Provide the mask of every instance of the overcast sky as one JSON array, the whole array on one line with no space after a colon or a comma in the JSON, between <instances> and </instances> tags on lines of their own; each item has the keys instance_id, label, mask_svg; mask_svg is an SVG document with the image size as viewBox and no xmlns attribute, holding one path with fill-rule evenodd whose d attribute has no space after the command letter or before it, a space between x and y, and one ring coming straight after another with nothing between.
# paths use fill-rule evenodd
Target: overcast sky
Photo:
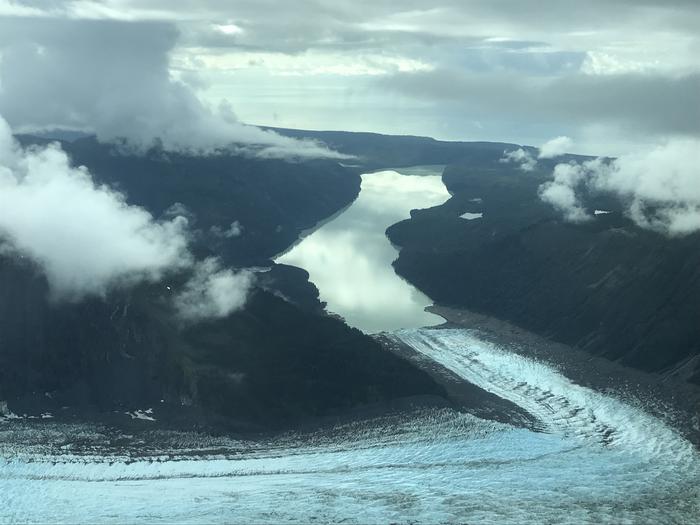
<instances>
[{"instance_id":1,"label":"overcast sky","mask_svg":"<svg viewBox=\"0 0 700 525\"><path fill-rule=\"evenodd\" d=\"M193 135L205 135L202 144L231 131L251 142L264 141L271 152L291 145L255 135L256 129L240 126L240 122L309 129L335 129L424 135L453 140L494 140L538 145L555 136L571 136L576 152L617 155L675 138L697 139L700 134L700 1L582 0L401 0L198 0L0 1L0 112L14 129L54 125L89 128L107 138L137 132L145 138L164 133L174 148Z\"/></svg>"}]
</instances>

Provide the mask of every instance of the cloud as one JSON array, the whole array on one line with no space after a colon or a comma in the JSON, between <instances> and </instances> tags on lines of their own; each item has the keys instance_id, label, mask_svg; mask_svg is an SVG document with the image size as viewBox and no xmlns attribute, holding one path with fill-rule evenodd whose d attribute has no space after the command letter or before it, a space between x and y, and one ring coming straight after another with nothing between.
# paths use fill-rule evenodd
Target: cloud
<instances>
[{"instance_id":1,"label":"cloud","mask_svg":"<svg viewBox=\"0 0 700 525\"><path fill-rule=\"evenodd\" d=\"M195 322L211 318L222 318L243 307L247 297L247 293L254 281L253 273L248 271L234 272L230 269L222 269L218 260L214 258L207 258L198 265L192 277L175 297L174 304L178 314L183 320Z\"/></svg>"},{"instance_id":2,"label":"cloud","mask_svg":"<svg viewBox=\"0 0 700 525\"><path fill-rule=\"evenodd\" d=\"M210 232L213 236L228 239L240 236L243 232L243 228L239 221L234 221L225 229L217 225L215 225L210 228Z\"/></svg>"},{"instance_id":3,"label":"cloud","mask_svg":"<svg viewBox=\"0 0 700 525\"><path fill-rule=\"evenodd\" d=\"M196 222L196 218L195 214L188 209L182 202L176 202L171 205L163 212L162 216L167 219L171 219L179 217L183 217L187 220L190 225Z\"/></svg>"},{"instance_id":4,"label":"cloud","mask_svg":"<svg viewBox=\"0 0 700 525\"><path fill-rule=\"evenodd\" d=\"M628 214L641 227L658 231L670 235L685 235L700 230L700 140L684 139L673 140L644 152L623 156L609 164L600 162L593 166L593 184L596 189L617 194L628 206Z\"/></svg>"},{"instance_id":5,"label":"cloud","mask_svg":"<svg viewBox=\"0 0 700 525\"><path fill-rule=\"evenodd\" d=\"M505 151L503 156L499 161L503 163L517 163L522 171L531 172L538 166L538 159L548 159L555 158L564 154L573 146L573 141L568 137L564 136L560 136L547 141L538 148L539 152L536 159L533 152L523 148L519 148L515 150Z\"/></svg>"},{"instance_id":6,"label":"cloud","mask_svg":"<svg viewBox=\"0 0 700 525\"><path fill-rule=\"evenodd\" d=\"M554 133L566 133L582 144L585 133L600 137L600 127L605 126L609 137L587 141L587 152L617 155L631 144L619 145L634 130L634 142L654 140L665 134L698 134L697 108L700 1L680 0L662 2L621 0L542 0L537 9L516 0L437 0L428 4L421 0L353 0L280 2L276 0L225 2L218 0L0 0L0 14L23 15L47 19L75 39L74 27L129 21L121 24L126 38L139 27L156 40L161 27L177 28L174 45L166 46L172 78L158 74L169 83L186 83L186 90L216 107L221 98L232 98L242 119L272 126L348 129L434 136L452 140L497 140L533 144ZM0 38L30 41L36 31L17 16L0 27ZM87 56L104 45L115 46L98 32L81 46ZM157 126L167 130L166 145L189 144L189 133L179 136L177 127ZM137 99L142 87L126 72L123 92ZM146 39L130 54L136 61L152 52ZM67 76L90 82L91 61L85 61L85 68ZM175 106L166 99L180 100L178 96L151 99L155 105ZM200 132L214 127L198 124L196 119L187 125ZM51 56L53 43L39 43ZM476 120L487 124L477 131L471 124ZM215 121L221 116L215 108L209 111ZM254 138L267 145L271 137ZM310 144L304 153L315 155ZM299 77L279 79L286 74Z\"/></svg>"},{"instance_id":7,"label":"cloud","mask_svg":"<svg viewBox=\"0 0 700 525\"><path fill-rule=\"evenodd\" d=\"M585 220L591 216L584 209L580 196L582 190L607 193L617 196L625 206L626 213L638 226L672 236L681 236L700 231L700 139L674 139L645 151L626 155L610 161L598 159L581 163L559 164L555 167L553 180L540 187L540 197L563 211L566 219L576 221Z\"/></svg>"},{"instance_id":8,"label":"cloud","mask_svg":"<svg viewBox=\"0 0 700 525\"><path fill-rule=\"evenodd\" d=\"M559 136L544 143L539 149L538 159L549 159L558 157L568 152L572 148L573 144L572 139L566 136Z\"/></svg>"},{"instance_id":9,"label":"cloud","mask_svg":"<svg viewBox=\"0 0 700 525\"><path fill-rule=\"evenodd\" d=\"M418 26L425 27L436 33L463 33L467 30L495 33L494 37L515 33L569 33L595 29L602 31L621 27L636 29L640 27L694 33L700 9L694 0L670 0L662 3L649 0L591 0L584 2L569 0L541 0L536 10L517 0L437 0L427 5L424 0L405 0L399 3L392 0L336 0L329 2L314 0L300 0L290 3L268 0L225 2L218 0L94 0L17 0L9 3L17 9L23 5L50 13L83 18L107 18L127 20L153 19L196 22L206 20L219 25L240 27L247 33L260 34L260 39L267 38L271 46L278 45L273 38L279 31L282 40L310 45L335 40L338 33L351 32L344 40L351 42L358 38L351 30L396 28L408 34ZM574 34L578 39L587 35ZM235 30L230 36L240 36Z\"/></svg>"},{"instance_id":10,"label":"cloud","mask_svg":"<svg viewBox=\"0 0 700 525\"><path fill-rule=\"evenodd\" d=\"M283 158L346 158L317 142L290 138L239 122L228 106L222 105L214 109L204 105L188 85L170 78L169 57L179 35L171 24L21 18L0 20L0 48L2 55L0 66L0 111L14 128L23 129L58 127L92 130L104 142L123 142L127 149L139 152L157 145L167 151L181 151L198 154L224 149L255 156Z\"/></svg>"},{"instance_id":11,"label":"cloud","mask_svg":"<svg viewBox=\"0 0 700 525\"><path fill-rule=\"evenodd\" d=\"M465 114L478 119L507 117L511 125L531 126L533 122L574 126L601 125L615 126L635 133L642 132L658 136L682 135L689 136L700 136L700 105L697 100L700 89L700 73L669 77L655 74L633 73L601 76L580 74L542 77L493 72L478 74L453 69L437 69L433 71L399 73L381 78L377 82L380 86L414 97L432 101L446 112Z\"/></svg>"},{"instance_id":12,"label":"cloud","mask_svg":"<svg viewBox=\"0 0 700 525\"><path fill-rule=\"evenodd\" d=\"M38 8L27 5L10 0L0 0L0 16L39 16L45 13L44 11Z\"/></svg>"},{"instance_id":13,"label":"cloud","mask_svg":"<svg viewBox=\"0 0 700 525\"><path fill-rule=\"evenodd\" d=\"M144 209L128 205L122 195L105 186L97 186L86 169L72 167L66 154L56 145L23 151L14 142L8 125L0 119L1 154L0 165L0 234L19 252L28 256L43 268L55 295L76 300L87 295L103 295L113 287L144 280L157 281L167 271L191 265L191 257L187 249L187 221L181 217L158 222Z\"/></svg>"},{"instance_id":14,"label":"cloud","mask_svg":"<svg viewBox=\"0 0 700 525\"><path fill-rule=\"evenodd\" d=\"M77 301L89 296L104 296L113 289L134 285L140 282L155 282L172 272L193 271L194 278L185 285L185 291L221 286L220 292L212 289L200 295L198 304L190 292L185 293L186 303L193 312L197 304L198 319L205 313L224 315L243 304L251 280L220 268L212 259L197 263L188 248L188 221L181 215L157 222L145 209L128 204L122 194L106 186L96 185L86 168L71 166L67 154L56 144L23 150L14 140L8 124L0 117L0 241L3 251L27 257L37 264L47 278L53 298L57 300ZM221 298L225 293L230 299Z\"/></svg>"},{"instance_id":15,"label":"cloud","mask_svg":"<svg viewBox=\"0 0 700 525\"><path fill-rule=\"evenodd\" d=\"M582 181L586 175L587 163L582 166L577 164L559 164L555 167L553 175L553 180L543 184L539 187L539 195L542 200L550 204L562 213L565 219L570 222L579 223L590 220L590 216L580 201L576 193L576 188Z\"/></svg>"},{"instance_id":16,"label":"cloud","mask_svg":"<svg viewBox=\"0 0 700 525\"><path fill-rule=\"evenodd\" d=\"M520 149L509 151L504 151L504 155L499 161L503 163L518 163L520 169L527 172L533 171L537 164L536 160L530 152L523 149L524 148L518 148Z\"/></svg>"}]
</instances>

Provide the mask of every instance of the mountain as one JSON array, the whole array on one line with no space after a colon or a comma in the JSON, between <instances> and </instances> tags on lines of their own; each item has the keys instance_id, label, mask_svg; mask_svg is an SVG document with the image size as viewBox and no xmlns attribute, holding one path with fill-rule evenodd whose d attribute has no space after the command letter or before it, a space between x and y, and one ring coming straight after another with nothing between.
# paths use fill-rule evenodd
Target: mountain
<instances>
[{"instance_id":1,"label":"mountain","mask_svg":"<svg viewBox=\"0 0 700 525\"><path fill-rule=\"evenodd\" d=\"M346 409L413 396L444 396L444 390L426 374L383 348L378 342L327 313L305 271L272 263L271 258L294 243L302 232L352 202L359 190L360 179L357 173L329 161L290 162L225 155L194 157L152 151L140 156L122 154L90 137L62 143L75 165L86 165L97 182L120 189L130 204L140 205L159 218L176 202L179 212L187 213L194 230L194 250L198 256L216 255L233 267L258 266L256 284L244 308L221 319L185 325L174 316L168 297L179 289L188 277L187 272L169 276L166 281L110 292L107 297L73 302L52 302L45 277L27 259L6 253L0 256L0 397L15 414L51 413L54 417L92 417L121 423L127 412L150 409L161 424L188 428L205 425L245 431L281 428L307 419L340 413ZM19 137L24 145L45 143L45 138ZM238 225L234 236L221 235L233 223Z\"/></svg>"},{"instance_id":2,"label":"mountain","mask_svg":"<svg viewBox=\"0 0 700 525\"><path fill-rule=\"evenodd\" d=\"M390 227L386 233L401 252L394 268L439 304L469 309L514 323L546 337L637 368L700 383L700 323L700 235L671 238L642 229L626 218L620 201L604 193L583 196L588 209L610 211L585 224L570 224L538 197L537 186L550 178L554 163L585 159L574 155L541 161L532 173L499 161L504 153L520 146L500 143L447 143L423 137L397 137L360 133L277 130L290 136L321 140L356 159L344 165L329 161L289 162L222 155L202 158L152 151L140 156L122 154L88 137L61 143L76 164L87 165L97 181L123 190L129 203L144 207L161 218L175 202L185 206L195 233L194 250L198 256L217 255L233 267L258 266L257 283L245 308L221 320L187 326L176 323L168 309L166 283L141 286L77 304L54 304L48 299L46 281L29 262L6 254L0 259L0 396L15 413L49 411L106 414L155 407L159 420L186 427L208 424L243 430L279 428L311 417L340 413L350 408L412 396L446 396L443 387L371 339L327 313L305 271L273 263L270 259L297 241L302 233L347 206L359 193L360 173L372 169L425 164L447 164L442 177L452 196L444 205L411 212L411 218ZM179 275L167 282L175 290L187 275ZM24 136L23 144L42 143L45 139ZM464 213L483 214L478 220L460 218ZM221 235L235 222L235 235Z\"/></svg>"},{"instance_id":3,"label":"mountain","mask_svg":"<svg viewBox=\"0 0 700 525\"><path fill-rule=\"evenodd\" d=\"M236 266L267 265L270 259L297 240L299 233L352 202L359 192L360 180L358 175L335 162L323 160L299 162L226 155L192 156L163 152L155 148L143 155L122 154L113 146L99 143L93 136L61 144L75 165L84 165L89 169L95 181L116 188L125 193L129 204L142 206L157 218L162 216L177 202L189 213L190 224L198 235L195 250L204 254L213 253L223 258L227 264ZM240 235L222 236L234 221L239 225ZM25 136L19 137L22 144L43 143L48 141Z\"/></svg>"},{"instance_id":4,"label":"mountain","mask_svg":"<svg viewBox=\"0 0 700 525\"><path fill-rule=\"evenodd\" d=\"M452 197L444 204L427 210L413 210L410 219L391 226L386 233L401 252L394 269L438 304L472 310L514 323L538 334L644 371L672 375L700 385L700 232L683 237L670 237L640 228L625 216L623 205L617 197L604 193L583 193L584 203L590 213L601 209L592 222L577 225L562 220L561 214L539 199L538 186L551 179L556 163L580 162L593 158L567 154L554 159L540 159L534 171L522 171L517 164L500 162L505 153L521 147L512 143L444 142L424 137L401 137L364 133L277 130L280 134L326 141L339 151L356 155L365 164L359 169L422 164L444 164L443 181ZM459 217L466 213L483 215L472 221ZM523 149L536 157L538 150L524 145Z\"/></svg>"},{"instance_id":5,"label":"mountain","mask_svg":"<svg viewBox=\"0 0 700 525\"><path fill-rule=\"evenodd\" d=\"M478 161L502 157L503 150L513 150L519 148L517 144L494 142L462 142L440 141L429 137L415 136L397 136L363 132L294 130L282 128L266 128L293 138L317 140L342 153L356 157L346 163L362 170L368 171L381 168L444 164L460 161L467 156Z\"/></svg>"},{"instance_id":6,"label":"mountain","mask_svg":"<svg viewBox=\"0 0 700 525\"><path fill-rule=\"evenodd\" d=\"M396 167L419 164L445 164L443 180L452 197L444 204L427 210L412 210L411 219L389 227L386 234L401 251L394 269L439 304L468 309L510 321L536 333L641 370L675 376L700 385L700 242L700 233L671 238L639 227L626 217L621 201L607 193L586 193L582 196L589 211L602 210L592 222L581 224L566 223L559 212L540 200L537 187L549 180L556 163L579 162L592 158L573 154L539 161L533 172L521 171L517 164L500 162L504 153L521 147L511 143L444 142L424 137L400 137L362 133L277 130L281 133L326 141L341 152L354 154L370 167ZM465 213L484 214L480 219L470 220L459 217ZM524 146L524 150L536 156L537 149Z\"/></svg>"},{"instance_id":7,"label":"mountain","mask_svg":"<svg viewBox=\"0 0 700 525\"><path fill-rule=\"evenodd\" d=\"M700 384L700 325L697 318L700 307L700 233L672 238L640 228L625 216L619 202L606 194L585 196L588 211L605 210L588 223L574 224L562 220L561 215L539 199L537 189L549 176L551 164L529 174L495 159L482 164L467 158L444 169L443 180L452 196L445 204L428 210L415 210L410 219L392 226L387 232L392 242L401 247L400 256L394 264L396 271L440 304L470 309L512 322L544 336L646 371L678 376ZM460 217L463 213L484 214L481 218L470 220Z\"/></svg>"}]
</instances>

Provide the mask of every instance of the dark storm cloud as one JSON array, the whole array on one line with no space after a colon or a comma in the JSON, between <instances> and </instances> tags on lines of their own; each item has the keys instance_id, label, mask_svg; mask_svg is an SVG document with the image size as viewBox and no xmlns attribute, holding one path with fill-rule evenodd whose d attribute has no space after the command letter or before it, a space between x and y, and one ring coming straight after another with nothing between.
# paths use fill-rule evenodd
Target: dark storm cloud
<instances>
[{"instance_id":1,"label":"dark storm cloud","mask_svg":"<svg viewBox=\"0 0 700 525\"><path fill-rule=\"evenodd\" d=\"M700 23L700 3L671 2L662 4L606 1L581 2L554 0L532 3L513 0L463 1L444 0L436 2L412 1L326 2L312 1L282 2L261 0L257 2L198 2L198 10L190 3L179 4L179 13L188 12L188 5L192 6L191 14L210 13L203 24L197 16L182 24L184 31L183 45L239 49L263 50L293 54L317 49L360 50L374 49L380 51L432 57L445 64L447 57L442 54L451 48L466 49L476 46L486 46L504 51L549 46L548 39L560 34L581 36L588 32L614 31L618 40L625 41L627 31L618 31L623 26L629 31L643 31L648 28L658 31L676 31L695 37ZM244 31L236 34L223 34L211 26L211 20L234 23ZM488 37L501 37L514 34L537 38L510 38L499 41L484 41ZM146 4L158 9L168 9L169 2L152 1ZM565 51L585 53L585 48Z\"/></svg>"},{"instance_id":2,"label":"dark storm cloud","mask_svg":"<svg viewBox=\"0 0 700 525\"><path fill-rule=\"evenodd\" d=\"M234 21L251 30L250 38L259 38L275 45L277 39L291 43L293 48L322 46L329 41L365 41L368 34L391 27L398 28L393 35L399 40L414 36L420 40L429 32L442 37L458 35L483 34L483 27L491 27L494 31L516 29L524 33L541 33L592 30L597 31L642 23L651 23L657 28L680 30L695 34L700 20L700 6L698 2L680 0L667 2L620 0L595 0L584 2L576 0L543 0L536 3L515 0L439 0L432 2L421 0L404 0L398 3L392 0L303 0L292 2L269 0L222 2L218 1L177 2L177 8L173 8L173 3L165 0L152 0L143 2L127 1L119 4L139 9L172 10L173 14L197 19Z\"/></svg>"},{"instance_id":3,"label":"dark storm cloud","mask_svg":"<svg viewBox=\"0 0 700 525\"><path fill-rule=\"evenodd\" d=\"M437 70L428 72L400 73L376 81L383 87L420 98L439 102L444 106L473 115L507 114L514 118L525 120L573 121L580 124L600 123L617 124L629 127L641 127L652 133L700 135L700 73L675 78L649 74L590 75L577 74L558 77L524 78L509 74L470 75L460 71Z\"/></svg>"},{"instance_id":4,"label":"dark storm cloud","mask_svg":"<svg viewBox=\"0 0 700 525\"><path fill-rule=\"evenodd\" d=\"M280 25L263 21L242 21L237 23L243 32L228 34L224 33L211 24L183 24L182 44L223 49L235 48L296 54L312 49L337 50L399 49L405 46L424 46L428 48L458 42L463 45L472 46L482 43L483 39L478 37L462 37L456 38L424 31L367 30L331 20L320 26L314 18L289 25Z\"/></svg>"},{"instance_id":5,"label":"dark storm cloud","mask_svg":"<svg viewBox=\"0 0 700 525\"><path fill-rule=\"evenodd\" d=\"M236 76L245 69L249 86L258 81L280 93L279 98L264 100L240 87L247 99L235 105L246 118L269 124L277 122L278 107L296 96L285 91L284 85L302 85L315 95L303 101L313 107L346 108L344 104L389 105L398 91L422 108L430 105L441 128L407 129L400 132L437 134L449 127L449 138L473 137L473 131L490 122L495 134L517 129L509 138L526 142L564 133L581 138L576 126L603 126L612 131L630 127L653 134L697 134L697 79L700 51L700 1L680 0L665 2L622 0L544 0L535 3L516 0L301 0L290 2L275 0L57 0L14 3L44 11L44 17L86 19L167 20L171 25L152 24L152 34L134 36L144 57L134 56L133 77L147 79L134 90L147 104L131 103L148 117L144 126L124 122L121 110L107 119L83 118L84 106L62 116L61 123L80 121L98 122L105 136L139 127L147 137L172 129L173 107L181 107L181 121L192 122L197 131L186 137L201 137L205 145L235 125L243 143L269 139L258 130L233 123L230 112L206 109L190 89L195 89L216 103L242 84ZM61 108L34 107L15 96L4 108L11 123L19 122L13 113L55 115ZM318 127L322 125L310 112L293 112L291 118L282 120L292 127ZM30 47L4 62L47 67ZM86 69L70 68L69 78L86 77L82 85L70 85L70 92L83 94L92 81ZM92 51L111 41L94 30L84 43ZM46 90L17 81L16 93L45 94ZM367 122L367 130L398 132L381 127L386 119L377 115L377 122ZM44 46L49 54L73 51L50 42ZM96 75L109 74L103 64L112 58L107 55L97 63ZM139 62L150 60L157 75L139 70ZM38 74L27 74L41 86L54 81ZM345 127L345 112L338 111L337 127ZM164 138L176 144L184 140L171 132ZM315 75L333 79L332 84L314 80ZM378 82L369 80L369 75L385 75ZM546 123L541 132L533 130L541 120ZM188 86L171 81L170 72ZM127 68L116 76L129 79ZM158 50L158 55L143 50L150 46ZM56 83L61 88L70 81L59 79ZM132 38L125 23L123 33ZM100 107L119 107L109 102Z\"/></svg>"},{"instance_id":6,"label":"dark storm cloud","mask_svg":"<svg viewBox=\"0 0 700 525\"><path fill-rule=\"evenodd\" d=\"M114 0L108 1L72 0L55 0L47 2L22 0L14 4L43 9L48 13L76 17L147 19L161 18L193 23L191 34L203 45L230 46L247 46L293 52L330 45L347 46L410 42L429 45L436 39L482 36L488 28L497 37L499 32L514 31L524 34L581 31L601 31L639 25L696 34L700 18L700 3L693 0L679 0L663 2L624 0L543 0L536 3L517 0L404 0L399 3L392 0L299 0L290 3L277 0L240 0L232 1L210 0ZM196 27L196 22L215 23L233 22L248 31L241 35L214 36L204 27Z\"/></svg>"}]
</instances>

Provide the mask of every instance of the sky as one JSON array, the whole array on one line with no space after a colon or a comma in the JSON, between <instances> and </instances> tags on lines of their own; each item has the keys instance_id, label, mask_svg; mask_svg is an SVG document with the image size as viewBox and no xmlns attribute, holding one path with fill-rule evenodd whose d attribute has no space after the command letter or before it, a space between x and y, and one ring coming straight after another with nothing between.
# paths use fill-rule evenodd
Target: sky
<instances>
[{"instance_id":1,"label":"sky","mask_svg":"<svg viewBox=\"0 0 700 525\"><path fill-rule=\"evenodd\" d=\"M186 212L159 219L129 202L118 190L96 184L87 168L74 165L58 144L22 149L12 134L60 128L91 132L120 153L139 154L153 147L195 155L226 153L293 160L347 157L319 142L289 138L259 126L360 131L429 136L446 140L505 141L540 148L505 151L503 161L516 163L524 172L542 168L538 159L554 159L566 152L613 156L617 159L559 163L539 189L541 199L560 211L565 221L586 222L596 218L582 198L590 190L618 195L625 213L639 226L673 237L700 232L700 1L672 0L656 3L644 0L431 0L177 0L0 0L0 255L17 254L34 262L45 273L54 300L76 301L142 282L158 282L177 272L190 272L182 289L172 290L173 308L184 321L220 317L242 307L254 279L249 271L224 267L219 259L198 260L189 250L192 236ZM237 223L221 226L224 237L242 234Z\"/></svg>"},{"instance_id":2,"label":"sky","mask_svg":"<svg viewBox=\"0 0 700 525\"><path fill-rule=\"evenodd\" d=\"M492 140L537 145L559 136L571 137L572 152L618 156L679 139L698 140L700 129L700 3L695 0L648 1L644 0L543 0L535 2L516 0L293 0L137 0L0 0L0 112L14 131L52 125L93 130L106 139L129 135L135 147L159 137L167 147L213 148L230 134L273 157L291 150L301 156L319 155L318 145L291 143L246 124L312 129L331 129L422 135L448 140Z\"/></svg>"}]
</instances>

